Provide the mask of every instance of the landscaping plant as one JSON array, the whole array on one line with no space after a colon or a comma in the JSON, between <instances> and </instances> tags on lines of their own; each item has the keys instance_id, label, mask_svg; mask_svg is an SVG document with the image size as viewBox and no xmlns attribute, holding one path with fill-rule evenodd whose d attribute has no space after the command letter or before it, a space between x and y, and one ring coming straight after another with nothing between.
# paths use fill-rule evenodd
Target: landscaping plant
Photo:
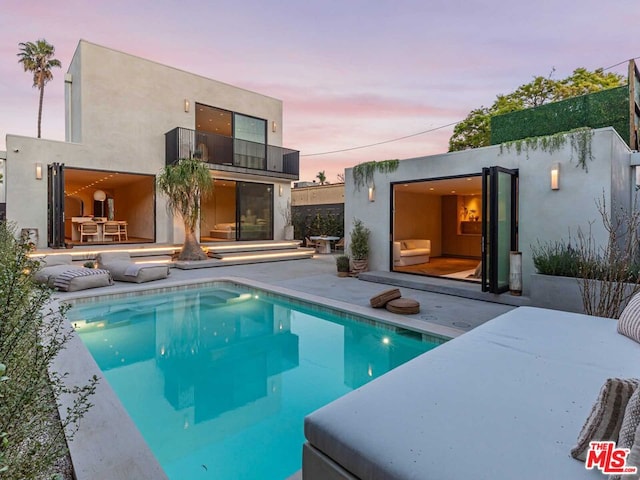
<instances>
[{"instance_id":1,"label":"landscaping plant","mask_svg":"<svg viewBox=\"0 0 640 480\"><path fill-rule=\"evenodd\" d=\"M184 244L177 259L186 261L195 260L204 260L208 257L201 247L196 236L196 228L200 219L202 199L213 191L213 183L210 172L206 164L195 158L182 158L175 164L167 165L158 177L157 182L159 188L167 198L167 210L172 214L177 214L183 219L185 234Z\"/></svg>"},{"instance_id":2,"label":"landscaping plant","mask_svg":"<svg viewBox=\"0 0 640 480\"><path fill-rule=\"evenodd\" d=\"M51 290L33 281L33 273L38 267L38 262L29 257L30 246L16 236L14 227L0 221L0 327L0 478L51 478L55 463L68 452L66 441L76 432L81 419L91 406L90 397L95 391L98 378L94 377L84 385L69 387L64 384L66 374L52 370L54 359L65 346L72 333L65 316L66 307L50 307ZM60 420L56 400L62 395L72 399L71 405Z\"/></svg>"},{"instance_id":3,"label":"landscaping plant","mask_svg":"<svg viewBox=\"0 0 640 480\"><path fill-rule=\"evenodd\" d=\"M614 318L618 318L631 297L640 291L640 278L638 274L640 269L640 214L636 204L630 212L623 208L613 206L611 214L608 209L604 195L596 204L608 237L605 246L596 245L590 230L586 232L578 231L578 252L581 259L580 272L581 282L580 286L585 314Z\"/></svg>"}]
</instances>

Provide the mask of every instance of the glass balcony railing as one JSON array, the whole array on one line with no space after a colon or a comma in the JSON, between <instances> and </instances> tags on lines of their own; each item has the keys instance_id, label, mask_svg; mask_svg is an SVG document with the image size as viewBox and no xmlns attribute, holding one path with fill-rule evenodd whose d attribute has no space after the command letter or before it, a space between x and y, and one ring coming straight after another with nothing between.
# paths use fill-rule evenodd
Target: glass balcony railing
<instances>
[{"instance_id":1,"label":"glass balcony railing","mask_svg":"<svg viewBox=\"0 0 640 480\"><path fill-rule=\"evenodd\" d=\"M299 151L285 148L257 143L225 136L178 127L165 134L166 158L166 164L175 163L178 159L191 157L198 158L207 163L217 166L222 170L237 171L259 174L267 172L295 180L299 179Z\"/></svg>"}]
</instances>

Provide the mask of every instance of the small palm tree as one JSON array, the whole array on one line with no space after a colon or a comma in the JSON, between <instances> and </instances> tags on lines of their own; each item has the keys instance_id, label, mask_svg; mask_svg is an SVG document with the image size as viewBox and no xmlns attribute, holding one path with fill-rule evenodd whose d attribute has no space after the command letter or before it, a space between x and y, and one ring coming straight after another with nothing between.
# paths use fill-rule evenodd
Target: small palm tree
<instances>
[{"instance_id":1,"label":"small palm tree","mask_svg":"<svg viewBox=\"0 0 640 480\"><path fill-rule=\"evenodd\" d=\"M176 163L165 167L158 177L157 182L159 188L167 198L167 209L170 214L178 214L184 222L185 234L184 244L178 258L180 260L203 260L207 258L198 241L195 234L196 227L200 217L201 207L201 200L210 194L213 189L213 182L209 170L205 164L198 160L191 158L187 159L183 158Z\"/></svg>"},{"instance_id":2,"label":"small palm tree","mask_svg":"<svg viewBox=\"0 0 640 480\"><path fill-rule=\"evenodd\" d=\"M324 185L326 181L326 178L325 171L320 171L316 176L316 177L319 181L321 185Z\"/></svg>"},{"instance_id":3,"label":"small palm tree","mask_svg":"<svg viewBox=\"0 0 640 480\"><path fill-rule=\"evenodd\" d=\"M53 57L55 53L55 48L44 39L40 39L34 42L19 43L20 51L17 55L19 57L19 63L23 63L24 71L33 73L33 87L39 88L39 103L37 133L37 138L41 138L41 124L43 103L44 87L53 77L52 70L53 67L61 68L61 62Z\"/></svg>"}]
</instances>

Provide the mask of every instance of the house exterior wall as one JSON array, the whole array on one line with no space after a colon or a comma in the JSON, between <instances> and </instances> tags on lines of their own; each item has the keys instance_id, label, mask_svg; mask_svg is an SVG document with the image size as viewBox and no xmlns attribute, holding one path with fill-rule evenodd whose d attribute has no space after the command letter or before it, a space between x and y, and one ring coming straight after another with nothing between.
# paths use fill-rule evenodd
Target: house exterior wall
<instances>
[{"instance_id":1,"label":"house exterior wall","mask_svg":"<svg viewBox=\"0 0 640 480\"><path fill-rule=\"evenodd\" d=\"M596 201L604 196L610 209L612 200L625 207L630 206L633 189L632 169L630 165L630 150L615 131L611 127L594 130L592 141L593 161L587 161L588 173L578 166L569 139L559 151L549 153L540 149L518 152L514 148L501 150L499 145L400 161L397 171L385 175L375 174L375 202L369 202L367 189L356 190L353 183L351 169L346 170L345 217L347 245L354 218L358 218L371 230L369 268L375 270L390 271L390 257L391 183L450 176L476 174L484 167L497 166L519 170L519 249L523 254L524 293L528 293L528 278L534 271L531 246L541 242L567 239L570 234L575 237L578 228L588 229L591 223L594 240L602 245L607 237L596 207ZM550 167L556 163L560 163L560 190L550 190Z\"/></svg>"},{"instance_id":2,"label":"house exterior wall","mask_svg":"<svg viewBox=\"0 0 640 480\"><path fill-rule=\"evenodd\" d=\"M58 162L70 167L157 175L165 167L165 133L177 127L195 129L195 106L197 102L268 120L267 144L282 146L282 102L276 99L81 40L69 66L65 94L67 105L67 143L7 134L7 219L16 221L18 228L39 228L39 248L47 245L47 178L46 165ZM215 172L214 177L274 184L274 239L282 239L284 222L278 212L286 207L291 191L289 180L257 175ZM167 217L165 200L159 192L156 196L156 242L181 242L185 236L180 220ZM35 162L43 163L44 175L42 180L34 179ZM190 102L189 112L185 112L185 99ZM272 121L277 124L276 132L272 131Z\"/></svg>"}]
</instances>

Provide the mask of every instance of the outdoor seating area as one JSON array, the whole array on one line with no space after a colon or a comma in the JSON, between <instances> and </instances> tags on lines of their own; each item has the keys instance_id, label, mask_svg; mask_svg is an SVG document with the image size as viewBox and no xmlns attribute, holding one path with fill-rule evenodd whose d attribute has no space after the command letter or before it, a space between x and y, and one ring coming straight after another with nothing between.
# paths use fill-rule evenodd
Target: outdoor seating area
<instances>
[{"instance_id":1,"label":"outdoor seating area","mask_svg":"<svg viewBox=\"0 0 640 480\"><path fill-rule=\"evenodd\" d=\"M640 378L640 344L616 332L617 320L531 307L520 307L496 318L399 367L391 372L307 416L305 422L306 443L303 448L303 476L304 480L444 478L452 480L474 478L507 478L534 479L549 478L576 479L603 478L601 471L585 469L585 464L569 455L600 391L607 378ZM609 411L603 415L608 422L612 415Z\"/></svg>"}]
</instances>

